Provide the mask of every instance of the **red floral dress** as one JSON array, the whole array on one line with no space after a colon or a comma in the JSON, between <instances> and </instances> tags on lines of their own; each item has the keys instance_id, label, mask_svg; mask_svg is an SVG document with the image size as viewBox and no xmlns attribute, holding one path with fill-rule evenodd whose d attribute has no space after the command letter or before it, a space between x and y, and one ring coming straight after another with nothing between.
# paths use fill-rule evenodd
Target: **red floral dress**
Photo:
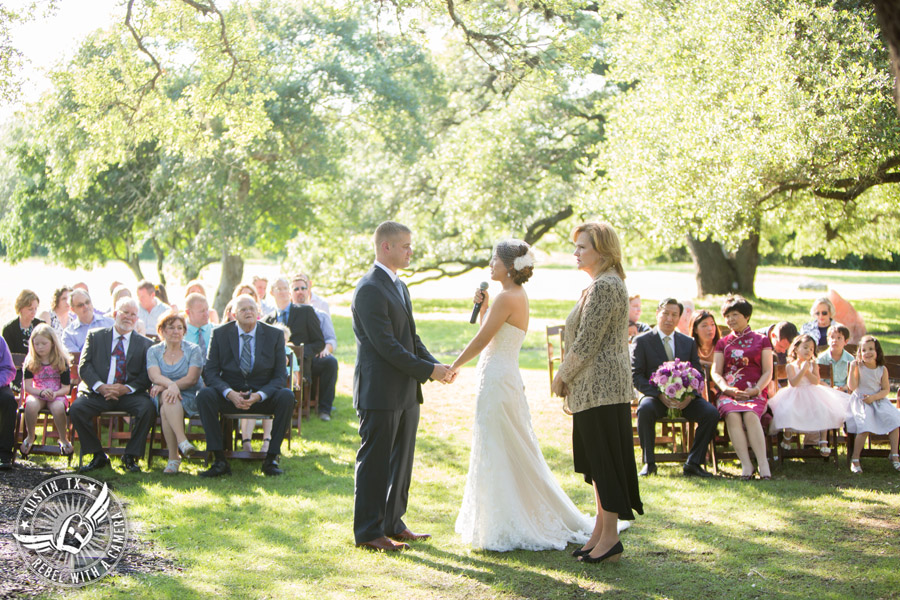
<instances>
[{"instance_id":1,"label":"red floral dress","mask_svg":"<svg viewBox=\"0 0 900 600\"><path fill-rule=\"evenodd\" d=\"M762 352L766 349L773 350L768 336L753 332L748 326L743 332L730 334L720 339L715 348L716 353L723 353L724 357L723 375L728 384L741 390L754 387L762 375ZM721 417L730 412L742 412L753 411L759 418L765 413L767 402L767 390L763 388L759 396L748 400L739 400L719 393L717 400L717 407Z\"/></svg>"}]
</instances>

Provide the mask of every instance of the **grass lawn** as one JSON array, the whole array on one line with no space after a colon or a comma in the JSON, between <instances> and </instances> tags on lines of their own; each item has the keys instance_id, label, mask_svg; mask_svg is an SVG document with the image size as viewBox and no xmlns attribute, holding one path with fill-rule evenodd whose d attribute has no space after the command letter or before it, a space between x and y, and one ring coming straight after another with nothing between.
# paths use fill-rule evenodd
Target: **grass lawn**
<instances>
[{"instance_id":1,"label":"grass lawn","mask_svg":"<svg viewBox=\"0 0 900 600\"><path fill-rule=\"evenodd\" d=\"M136 476L105 470L98 474L125 503L132 526L143 540L173 560L178 569L149 575L123 575L83 589L50 594L54 598L369 598L655 598L659 599L784 598L794 599L900 598L900 476L885 459L863 459L864 475L851 476L841 451L840 468L820 460L795 461L776 469L773 481L740 482L737 464L724 463L723 476L712 480L685 479L676 465L660 465L660 475L640 482L645 512L622 537L627 552L619 565L581 565L564 552L476 552L463 545L453 530L467 472L476 379L473 365L465 369L454 386L426 385L408 517L412 529L432 533L435 538L399 555L378 555L352 547L353 470L358 438L350 396L354 347L343 341L338 353L341 364L336 417L329 423L309 420L282 459L285 476L265 479L257 462L232 461L233 476L207 481L196 476L202 465L189 463L178 476L162 476L163 460L154 463L153 471ZM585 513L593 511L592 491L571 470L571 421L549 395L543 328L532 325L521 361L536 432L548 462L566 492ZM431 317L419 321L419 331L428 346L444 360L459 351L474 331L465 314L440 303L421 302L416 310ZM900 331L893 300L856 303L871 327L886 331ZM807 314L807 302L755 302L754 324ZM534 302L535 318L564 320L570 303ZM348 317L335 317L338 339L353 340ZM64 467L64 462L36 456L35 461ZM25 568L18 561L2 568Z\"/></svg>"}]
</instances>

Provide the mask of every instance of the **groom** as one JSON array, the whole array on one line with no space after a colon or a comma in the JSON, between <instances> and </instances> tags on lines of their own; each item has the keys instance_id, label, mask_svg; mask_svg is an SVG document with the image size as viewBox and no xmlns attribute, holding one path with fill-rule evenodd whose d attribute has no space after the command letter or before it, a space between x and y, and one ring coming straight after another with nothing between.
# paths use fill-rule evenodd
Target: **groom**
<instances>
[{"instance_id":1,"label":"groom","mask_svg":"<svg viewBox=\"0 0 900 600\"><path fill-rule=\"evenodd\" d=\"M421 384L430 379L450 382L453 377L448 367L439 363L427 350L417 334L409 295L405 285L398 279L397 271L408 266L412 255L411 230L400 223L387 220L376 228L374 239L376 258L374 266L358 283L351 304L354 333L357 341L357 357L354 374L353 400L360 420L359 431L361 442L356 461L354 531L356 546L381 551L395 551L408 548L407 542L428 539L430 535L413 533L402 520L407 507L420 405L423 401Z\"/></svg>"}]
</instances>

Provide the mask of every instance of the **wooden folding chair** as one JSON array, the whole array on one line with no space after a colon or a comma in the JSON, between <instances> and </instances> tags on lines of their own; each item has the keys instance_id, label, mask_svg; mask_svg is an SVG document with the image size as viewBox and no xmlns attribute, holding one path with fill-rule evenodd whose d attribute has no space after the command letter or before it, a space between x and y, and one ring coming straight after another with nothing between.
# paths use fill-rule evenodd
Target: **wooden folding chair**
<instances>
[{"instance_id":1,"label":"wooden folding chair","mask_svg":"<svg viewBox=\"0 0 900 600\"><path fill-rule=\"evenodd\" d=\"M800 435L806 435L801 432L795 435L789 444L791 448L785 448L781 445L784 440L783 430L770 434L771 444L775 449L777 458L775 464L783 465L785 460L803 458L820 459L826 461L832 460L838 468L838 445L842 438L838 429L831 429L826 431L826 438L832 451L830 455L826 457L821 454L817 446L800 445ZM825 385L831 386L833 375L831 365L819 364L819 370L820 378ZM785 372L786 379L786 367L779 365Z\"/></svg>"},{"instance_id":2,"label":"wooden folding chair","mask_svg":"<svg viewBox=\"0 0 900 600\"><path fill-rule=\"evenodd\" d=\"M35 441L29 453L34 454L61 456L62 454L59 444L60 435L56 428L55 422L49 409L45 408L39 411L35 429ZM27 395L25 391L23 380L17 400L18 406L16 418L14 443L17 450L28 435L25 419L25 402ZM11 353L16 369L23 369L25 355L20 353ZM67 421L68 425L68 438L73 441L74 431L71 421ZM72 454L67 456L69 465L71 464Z\"/></svg>"},{"instance_id":3,"label":"wooden folding chair","mask_svg":"<svg viewBox=\"0 0 900 600\"><path fill-rule=\"evenodd\" d=\"M313 411L317 412L319 397L319 383L317 377L312 377L312 380L307 379L304 372L303 363L305 348L304 344L295 345L289 343L288 346L294 353L298 365L300 365L302 377L301 385L299 390L293 390L297 401L295 405L295 418L298 430L298 436L302 425L301 418L309 418Z\"/></svg>"},{"instance_id":4,"label":"wooden folding chair","mask_svg":"<svg viewBox=\"0 0 900 600\"><path fill-rule=\"evenodd\" d=\"M157 456L168 459L169 452L162 429L161 419L158 415L155 428L148 437L150 442L147 461L148 469L152 466L153 458ZM185 416L185 431L186 439L191 442L205 441L206 437L199 416L191 417ZM182 457L186 460L197 460L208 462L207 452L195 452L190 458Z\"/></svg>"},{"instance_id":5,"label":"wooden folding chair","mask_svg":"<svg viewBox=\"0 0 900 600\"><path fill-rule=\"evenodd\" d=\"M718 462L724 460L739 460L738 454L732 449L727 449L732 445L725 420L720 418L716 432L711 443L711 448L710 452L713 466L713 472L718 474ZM765 435L767 456L763 458L772 466L777 458L770 435ZM773 380L779 376L786 377L783 365L774 365ZM768 424L768 419L764 413L761 423L765 434ZM710 371L705 370L705 374L710 375L707 381L709 386L714 386ZM712 398L716 392L712 388L708 388L708 392ZM749 453L753 454L753 448L748 446ZM761 458L754 455L758 464Z\"/></svg>"},{"instance_id":6,"label":"wooden folding chair","mask_svg":"<svg viewBox=\"0 0 900 600\"><path fill-rule=\"evenodd\" d=\"M551 385L554 378L554 367L555 363L561 363L564 358L565 350L564 344L565 334L565 325L546 326L547 351L549 378ZM555 356L554 345L555 341L559 350L559 356Z\"/></svg>"}]
</instances>

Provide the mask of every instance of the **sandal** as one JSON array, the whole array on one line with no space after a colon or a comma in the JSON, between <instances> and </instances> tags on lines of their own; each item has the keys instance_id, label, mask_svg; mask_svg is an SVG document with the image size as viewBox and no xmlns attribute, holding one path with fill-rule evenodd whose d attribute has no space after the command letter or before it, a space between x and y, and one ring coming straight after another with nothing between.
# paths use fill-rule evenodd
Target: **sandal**
<instances>
[{"instance_id":1,"label":"sandal","mask_svg":"<svg viewBox=\"0 0 900 600\"><path fill-rule=\"evenodd\" d=\"M60 454L63 456L68 456L73 454L73 446L71 442L67 441L59 441Z\"/></svg>"},{"instance_id":2,"label":"sandal","mask_svg":"<svg viewBox=\"0 0 900 600\"><path fill-rule=\"evenodd\" d=\"M35 440L33 439L30 441L26 439L22 442L20 447L20 451L23 457L27 457L31 450L33 446Z\"/></svg>"},{"instance_id":3,"label":"sandal","mask_svg":"<svg viewBox=\"0 0 900 600\"><path fill-rule=\"evenodd\" d=\"M178 448L182 455L186 457L190 457L194 453L197 451L197 448L191 444L191 442L187 440L183 440L182 442L178 444Z\"/></svg>"},{"instance_id":4,"label":"sandal","mask_svg":"<svg viewBox=\"0 0 900 600\"><path fill-rule=\"evenodd\" d=\"M900 454L890 454L889 459L892 465L895 470L900 471Z\"/></svg>"},{"instance_id":5,"label":"sandal","mask_svg":"<svg viewBox=\"0 0 900 600\"><path fill-rule=\"evenodd\" d=\"M181 460L177 459L169 459L163 473L166 474L178 474L181 463Z\"/></svg>"},{"instance_id":6,"label":"sandal","mask_svg":"<svg viewBox=\"0 0 900 600\"><path fill-rule=\"evenodd\" d=\"M863 472L860 463L860 459L851 459L850 466L851 473L857 474L861 474Z\"/></svg>"},{"instance_id":7,"label":"sandal","mask_svg":"<svg viewBox=\"0 0 900 600\"><path fill-rule=\"evenodd\" d=\"M267 453L268 451L271 438L264 438L263 441L261 448L261 452L263 453Z\"/></svg>"},{"instance_id":8,"label":"sandal","mask_svg":"<svg viewBox=\"0 0 900 600\"><path fill-rule=\"evenodd\" d=\"M791 450L793 447L791 443L793 437L793 433L789 432L788 430L784 430L781 443L780 444L781 448L787 450Z\"/></svg>"},{"instance_id":9,"label":"sandal","mask_svg":"<svg viewBox=\"0 0 900 600\"><path fill-rule=\"evenodd\" d=\"M252 452L252 450L251 439L243 439L242 442L242 450L245 452Z\"/></svg>"},{"instance_id":10,"label":"sandal","mask_svg":"<svg viewBox=\"0 0 900 600\"><path fill-rule=\"evenodd\" d=\"M818 445L820 454L824 457L829 457L831 453L831 449L828 445L828 442L825 440L821 440Z\"/></svg>"}]
</instances>

